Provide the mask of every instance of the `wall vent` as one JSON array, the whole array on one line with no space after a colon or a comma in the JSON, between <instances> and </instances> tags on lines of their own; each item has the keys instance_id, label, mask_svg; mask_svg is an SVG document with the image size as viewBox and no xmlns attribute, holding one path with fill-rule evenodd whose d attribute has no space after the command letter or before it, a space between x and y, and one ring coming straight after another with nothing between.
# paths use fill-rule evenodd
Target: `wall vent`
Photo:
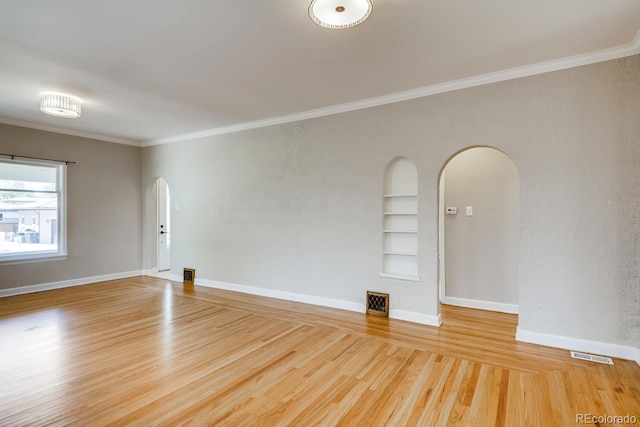
<instances>
[{"instance_id":1,"label":"wall vent","mask_svg":"<svg viewBox=\"0 0 640 427\"><path fill-rule=\"evenodd\" d=\"M183 273L183 283L193 285L195 280L195 269L188 268L184 268Z\"/></svg>"},{"instance_id":2,"label":"wall vent","mask_svg":"<svg viewBox=\"0 0 640 427\"><path fill-rule=\"evenodd\" d=\"M366 313L372 315L384 317L389 317L389 294L367 291L366 296Z\"/></svg>"},{"instance_id":3,"label":"wall vent","mask_svg":"<svg viewBox=\"0 0 640 427\"><path fill-rule=\"evenodd\" d=\"M610 365L614 365L613 361L611 358L579 352L571 351L571 357L577 359L596 362Z\"/></svg>"}]
</instances>

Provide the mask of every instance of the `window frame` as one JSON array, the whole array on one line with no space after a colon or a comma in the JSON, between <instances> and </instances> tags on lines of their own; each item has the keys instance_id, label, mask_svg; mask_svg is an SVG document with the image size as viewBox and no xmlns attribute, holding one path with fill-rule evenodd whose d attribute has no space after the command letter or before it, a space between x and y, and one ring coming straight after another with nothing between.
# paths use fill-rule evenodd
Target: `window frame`
<instances>
[{"instance_id":1,"label":"window frame","mask_svg":"<svg viewBox=\"0 0 640 427\"><path fill-rule=\"evenodd\" d=\"M67 175L67 163L46 160L28 159L30 160L17 159L6 159L0 158L0 163L4 163L21 165L39 167L46 167L55 169L56 175L57 213L57 250L37 251L23 252L8 254L4 254L0 253L0 265L14 264L55 260L67 258ZM0 181L4 178L0 175Z\"/></svg>"}]
</instances>

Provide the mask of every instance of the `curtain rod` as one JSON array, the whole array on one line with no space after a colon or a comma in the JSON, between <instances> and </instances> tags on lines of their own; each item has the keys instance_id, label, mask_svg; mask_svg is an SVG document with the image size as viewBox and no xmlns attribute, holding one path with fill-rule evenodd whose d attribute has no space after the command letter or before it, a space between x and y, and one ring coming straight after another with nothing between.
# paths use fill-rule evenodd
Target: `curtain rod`
<instances>
[{"instance_id":1,"label":"curtain rod","mask_svg":"<svg viewBox=\"0 0 640 427\"><path fill-rule=\"evenodd\" d=\"M0 154L0 156L9 157L13 160L16 158L27 159L39 160L50 161L54 162L63 163L66 165L77 165L78 163L74 161L59 160L53 159L43 158L24 156L8 154Z\"/></svg>"}]
</instances>

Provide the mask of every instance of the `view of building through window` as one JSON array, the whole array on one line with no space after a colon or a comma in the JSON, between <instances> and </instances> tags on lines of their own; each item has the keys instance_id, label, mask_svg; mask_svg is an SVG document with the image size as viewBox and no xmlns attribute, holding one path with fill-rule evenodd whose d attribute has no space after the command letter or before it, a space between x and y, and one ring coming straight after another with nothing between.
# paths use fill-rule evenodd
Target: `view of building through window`
<instances>
[{"instance_id":1,"label":"view of building through window","mask_svg":"<svg viewBox=\"0 0 640 427\"><path fill-rule=\"evenodd\" d=\"M60 231L59 222L59 202L61 194L59 174L62 166L51 164L39 164L31 162L0 161L0 260L11 258L15 255L23 255L59 252L59 235Z\"/></svg>"}]
</instances>

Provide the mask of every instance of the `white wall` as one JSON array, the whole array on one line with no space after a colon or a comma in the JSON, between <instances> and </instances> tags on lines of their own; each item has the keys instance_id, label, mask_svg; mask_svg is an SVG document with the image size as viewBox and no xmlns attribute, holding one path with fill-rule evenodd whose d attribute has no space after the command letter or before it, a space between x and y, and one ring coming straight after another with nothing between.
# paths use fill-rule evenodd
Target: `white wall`
<instances>
[{"instance_id":1,"label":"white wall","mask_svg":"<svg viewBox=\"0 0 640 427\"><path fill-rule=\"evenodd\" d=\"M519 201L520 183L518 173L514 163L503 152L487 147L475 147L460 153L450 160L443 173L446 206L458 207L457 215L444 215L445 227L446 280L445 293L449 303L464 304L460 299L476 301L475 306L491 309L505 310L518 304L518 268L520 221L520 205ZM472 216L467 216L465 208L471 205L473 212ZM485 302L498 303L481 305Z\"/></svg>"},{"instance_id":2,"label":"white wall","mask_svg":"<svg viewBox=\"0 0 640 427\"><path fill-rule=\"evenodd\" d=\"M0 265L0 290L100 276L104 276L141 270L142 249L141 242L142 197L140 180L141 148L7 125L0 125L0 153L56 159L77 161L78 165L67 166L67 241L68 257L64 260L5 265Z\"/></svg>"},{"instance_id":3,"label":"white wall","mask_svg":"<svg viewBox=\"0 0 640 427\"><path fill-rule=\"evenodd\" d=\"M172 270L179 275L183 267L196 267L197 277L341 300L364 304L366 290L390 291L392 295L390 306L420 313L437 313L437 302L429 296L435 292L435 283L411 282L379 278L382 247L382 202L384 171L388 162L398 154L411 153L406 150L389 149L372 157L369 145L373 135L347 141L338 135L350 133L350 119L344 116L326 136L322 120L252 131L206 140L160 146L144 149L143 176L146 193L146 243L155 241L153 182L157 176L164 176L172 191ZM436 265L425 255L420 271L428 277L436 275ZM145 269L155 266L155 250L150 245L145 255ZM436 194L421 193L422 209L436 211L429 204ZM437 237L435 231L425 227L421 231L426 246ZM175 203L181 203L181 211L175 211Z\"/></svg>"},{"instance_id":4,"label":"white wall","mask_svg":"<svg viewBox=\"0 0 640 427\"><path fill-rule=\"evenodd\" d=\"M155 266L154 210L151 189L156 176L164 176L171 187L173 201L182 204L181 212L173 212L172 269L178 274L184 266L196 267L198 277L357 302L363 301L366 288L391 293L391 307L430 315L437 314L437 194L439 170L453 153L473 145L494 146L509 155L519 168L521 183L521 234L519 276L520 329L640 348L640 320L638 279L640 235L637 215L640 210L640 57L633 57L443 94L369 109L187 142L143 149L143 184L145 191L145 269ZM417 165L419 181L420 283L379 278L382 177L386 163L401 154Z\"/></svg>"}]
</instances>

